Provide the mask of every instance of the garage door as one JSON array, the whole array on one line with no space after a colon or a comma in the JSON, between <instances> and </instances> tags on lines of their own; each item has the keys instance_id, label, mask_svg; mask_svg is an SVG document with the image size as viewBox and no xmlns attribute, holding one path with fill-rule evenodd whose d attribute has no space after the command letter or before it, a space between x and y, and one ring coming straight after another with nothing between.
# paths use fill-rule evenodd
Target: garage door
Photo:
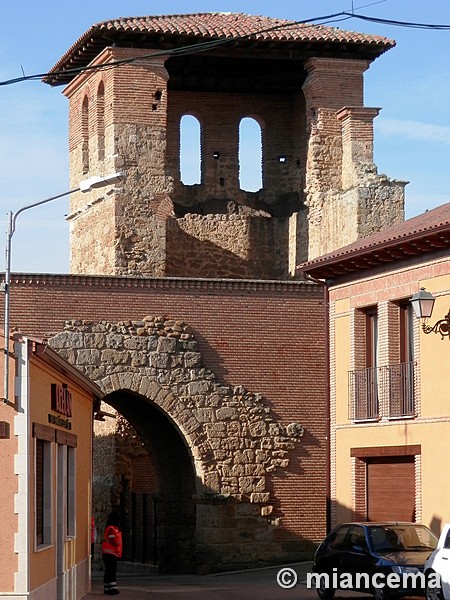
<instances>
[{"instance_id":1,"label":"garage door","mask_svg":"<svg viewBox=\"0 0 450 600\"><path fill-rule=\"evenodd\" d=\"M414 456L407 456L399 457L390 457L371 458L366 460L367 468L367 520L372 521L415 521L415 469Z\"/></svg>"}]
</instances>

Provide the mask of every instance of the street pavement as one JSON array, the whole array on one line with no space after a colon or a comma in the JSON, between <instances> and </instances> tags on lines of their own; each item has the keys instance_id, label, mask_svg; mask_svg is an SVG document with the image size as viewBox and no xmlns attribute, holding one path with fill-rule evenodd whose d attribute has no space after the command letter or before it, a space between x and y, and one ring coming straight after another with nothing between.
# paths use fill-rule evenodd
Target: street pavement
<instances>
[{"instance_id":1,"label":"street pavement","mask_svg":"<svg viewBox=\"0 0 450 600\"><path fill-rule=\"evenodd\" d=\"M172 575L144 574L140 575L118 574L117 582L120 593L119 600L148 600L149 598L165 600L295 600L319 599L315 589L307 589L306 584L306 574L311 570L311 563L307 562L287 566L293 571L286 572L282 579L288 585L296 578L297 582L292 588L284 589L277 583L277 576L281 569L287 567L275 567L228 573L203 576L197 575ZM104 596L101 574L94 574L92 582L92 591L82 598L84 600L93 600ZM343 600L370 599L371 595L353 592L338 591L335 596L335 600Z\"/></svg>"}]
</instances>

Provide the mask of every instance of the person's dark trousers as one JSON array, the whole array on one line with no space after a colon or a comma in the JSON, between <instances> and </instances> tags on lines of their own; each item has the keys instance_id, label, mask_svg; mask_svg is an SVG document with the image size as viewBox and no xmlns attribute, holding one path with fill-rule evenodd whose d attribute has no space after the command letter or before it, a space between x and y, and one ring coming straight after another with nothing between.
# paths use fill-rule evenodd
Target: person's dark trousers
<instances>
[{"instance_id":1,"label":"person's dark trousers","mask_svg":"<svg viewBox=\"0 0 450 600\"><path fill-rule=\"evenodd\" d=\"M104 594L110 595L114 595L119 594L119 590L117 588L116 576L117 566L117 558L110 554L102 554L105 569L103 581L104 581Z\"/></svg>"}]
</instances>

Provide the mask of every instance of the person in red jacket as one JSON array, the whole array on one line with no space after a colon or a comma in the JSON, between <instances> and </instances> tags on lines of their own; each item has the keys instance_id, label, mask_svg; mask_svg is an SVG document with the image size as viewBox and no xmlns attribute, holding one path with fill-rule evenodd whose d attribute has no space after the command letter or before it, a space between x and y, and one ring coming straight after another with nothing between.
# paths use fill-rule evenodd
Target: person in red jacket
<instances>
[{"instance_id":1,"label":"person in red jacket","mask_svg":"<svg viewBox=\"0 0 450 600\"><path fill-rule=\"evenodd\" d=\"M117 567L117 560L122 557L122 535L120 527L120 515L116 512L112 512L108 517L104 533L102 545L102 556L105 568L104 573L104 594L111 595L116 595L120 593L117 587L116 577Z\"/></svg>"}]
</instances>

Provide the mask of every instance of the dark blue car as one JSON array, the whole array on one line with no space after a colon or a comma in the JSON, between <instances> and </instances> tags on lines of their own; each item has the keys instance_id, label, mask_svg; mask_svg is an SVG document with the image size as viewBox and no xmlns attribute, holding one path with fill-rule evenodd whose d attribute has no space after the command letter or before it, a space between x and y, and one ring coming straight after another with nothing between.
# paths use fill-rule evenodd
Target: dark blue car
<instances>
[{"instance_id":1,"label":"dark blue car","mask_svg":"<svg viewBox=\"0 0 450 600\"><path fill-rule=\"evenodd\" d=\"M320 545L315 553L312 579L312 583L317 589L317 593L322 600L332 599L337 589L351 589L371 593L376 600L387 600L388 598L409 595L422 595L426 585L423 569L425 561L437 545L437 538L425 525L411 523L369 523L345 523L334 529Z\"/></svg>"}]
</instances>

